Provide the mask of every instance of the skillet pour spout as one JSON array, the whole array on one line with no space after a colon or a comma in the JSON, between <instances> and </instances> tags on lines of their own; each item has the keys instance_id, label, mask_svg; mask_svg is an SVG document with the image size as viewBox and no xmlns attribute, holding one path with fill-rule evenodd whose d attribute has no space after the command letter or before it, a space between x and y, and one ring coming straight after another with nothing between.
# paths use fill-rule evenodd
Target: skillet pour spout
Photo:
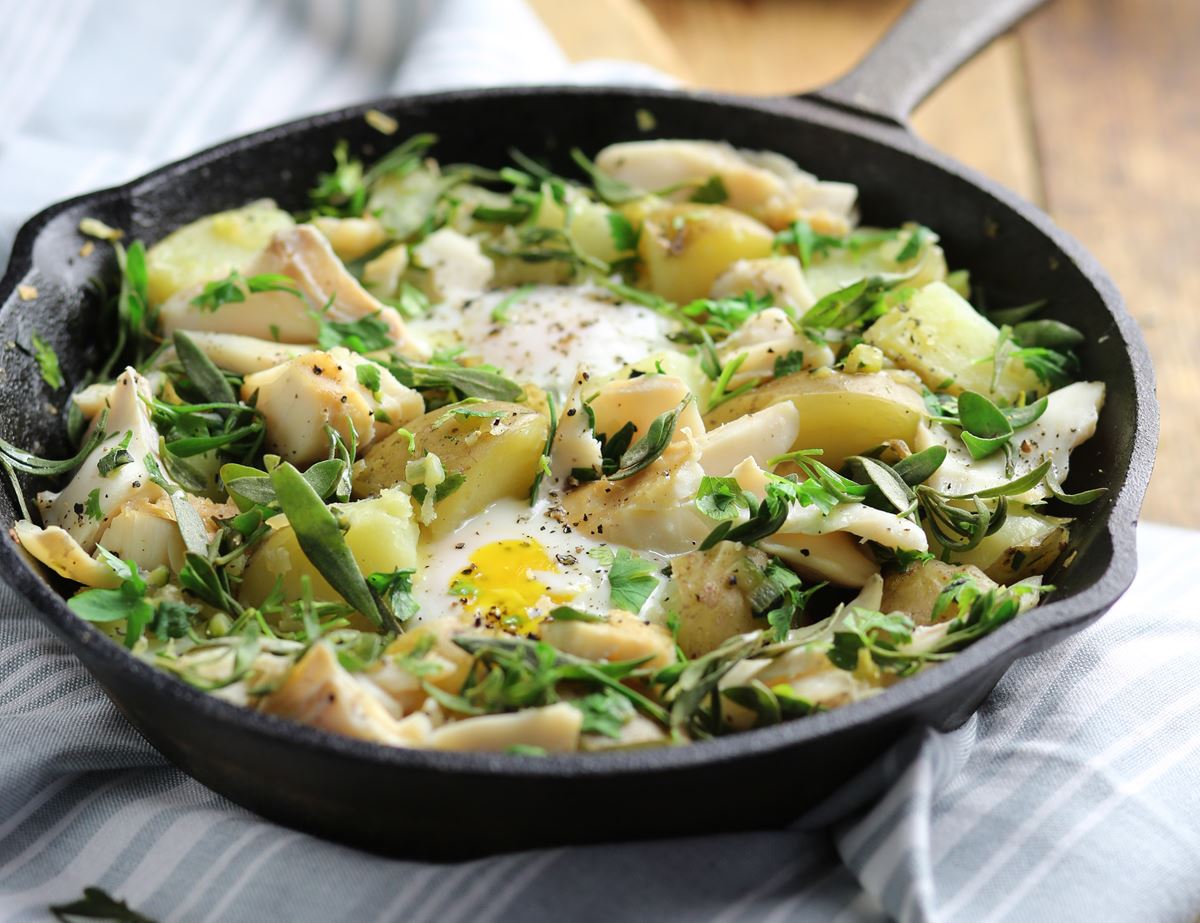
<instances>
[{"instance_id":1,"label":"skillet pour spout","mask_svg":"<svg viewBox=\"0 0 1200 923\"><path fill-rule=\"evenodd\" d=\"M739 147L778 151L818 175L858 185L868 223L891 227L912 218L939 230L947 256L997 297L1015 304L1045 296L1050 316L1079 328L1088 337L1081 356L1087 374L1106 383L1109 397L1095 436L1071 457L1080 484L1108 486L1109 494L1079 517L1062 565L1048 576L1057 589L1050 600L940 665L863 702L784 724L678 748L542 757L421 751L377 746L241 709L192 688L134 658L66 608L56 579L47 579L11 541L0 543L0 570L76 654L131 723L165 756L207 786L266 817L323 836L390 853L446 858L569 842L595 842L782 826L821 801L914 727L953 728L965 721L1016 658L1048 646L1102 615L1131 583L1135 568L1134 526L1153 463L1158 424L1152 372L1144 342L1112 283L1092 257L1037 208L924 145L905 128L910 109L967 57L1035 5L1036 0L920 0L854 72L821 92L799 98L752 100L714 94L609 88L506 88L384 99L288 123L223 143L126 184L51 206L22 227L0 289L0 339L27 342L35 324L56 350L70 387L97 363L102 338L87 280L116 274L108 247L80 257L79 220L92 216L149 242L198 217L269 195L290 210L304 207L306 191L340 138L368 155L381 153L363 114L377 108L409 130L435 133L447 160L504 163L512 125L536 126L541 136L523 138L523 148L569 170L569 151L648 137L637 127L640 110L653 113L658 137L726 140ZM0 436L18 445L67 454L61 418L43 411L48 401L61 405L68 391L46 392L32 358L12 351L1 386ZM839 808L847 812L876 794L904 768L899 762L877 766ZM13 497L1 495L0 516L8 527L20 516ZM761 798L763 781L782 773L797 781ZM20 302L18 284L37 288L35 303Z\"/></svg>"}]
</instances>

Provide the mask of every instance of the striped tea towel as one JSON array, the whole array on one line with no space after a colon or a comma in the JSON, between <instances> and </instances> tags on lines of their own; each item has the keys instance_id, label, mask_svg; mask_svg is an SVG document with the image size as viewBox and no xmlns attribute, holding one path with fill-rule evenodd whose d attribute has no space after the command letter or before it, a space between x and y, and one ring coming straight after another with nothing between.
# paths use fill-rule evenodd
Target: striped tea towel
<instances>
[{"instance_id":1,"label":"striped tea towel","mask_svg":"<svg viewBox=\"0 0 1200 923\"><path fill-rule=\"evenodd\" d=\"M913 766L872 810L829 831L788 830L524 853L449 866L378 858L272 825L225 801L168 765L129 727L71 656L12 591L0 586L0 921L38 921L94 884L160 921L562 921L991 921L1130 921L1193 923L1200 915L1200 633L1188 587L1200 550L1200 533L1143 525L1139 538L1143 567L1134 588L1104 620L1053 649L1017 663L969 724L951 734L926 733L900 745L920 748ZM192 149L265 124L387 92L520 82L666 82L641 66L608 62L571 66L521 0L356 0L235 0L147 5L127 0L0 0L0 255L22 219L52 200L124 179Z\"/></svg>"}]
</instances>

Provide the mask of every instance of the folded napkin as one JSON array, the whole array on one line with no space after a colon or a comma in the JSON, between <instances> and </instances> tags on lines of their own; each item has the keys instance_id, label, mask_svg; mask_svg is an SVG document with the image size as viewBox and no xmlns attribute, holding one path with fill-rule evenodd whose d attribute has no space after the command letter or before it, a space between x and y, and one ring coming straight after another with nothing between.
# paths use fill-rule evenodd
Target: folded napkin
<instances>
[{"instance_id":1,"label":"folded napkin","mask_svg":"<svg viewBox=\"0 0 1200 923\"><path fill-rule=\"evenodd\" d=\"M74 659L9 588L0 587L0 920L50 920L48 909L95 884L159 921L526 921L941 921L1076 920L1193 923L1200 910L1200 628L1185 586L1200 555L1200 533L1147 525L1138 532L1142 568L1133 589L1106 618L1051 650L1017 662L974 718L953 734L922 733L897 745L919 751L911 767L871 811L827 830L792 829L645 843L535 851L450 866L383 859L273 825L224 800L170 766L130 728ZM571 67L536 18L519 0L447 0L441 4L371 0L340 4L245 0L147 7L128 0L44 0L39 5L0 1L0 232L0 255L20 221L51 200L123 179L199 146L269 123L387 92L512 82L665 82L641 66L603 62Z\"/></svg>"}]
</instances>

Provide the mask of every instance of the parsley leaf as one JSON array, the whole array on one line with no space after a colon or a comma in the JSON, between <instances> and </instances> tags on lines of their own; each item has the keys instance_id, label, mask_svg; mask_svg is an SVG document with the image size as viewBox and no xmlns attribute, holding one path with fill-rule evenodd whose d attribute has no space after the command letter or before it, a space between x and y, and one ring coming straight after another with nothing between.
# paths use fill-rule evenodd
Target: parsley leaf
<instances>
[{"instance_id":1,"label":"parsley leaf","mask_svg":"<svg viewBox=\"0 0 1200 923\"><path fill-rule=\"evenodd\" d=\"M802 351L792 350L784 354L776 357L774 365L774 376L778 378L801 371L804 369L804 355Z\"/></svg>"},{"instance_id":2,"label":"parsley leaf","mask_svg":"<svg viewBox=\"0 0 1200 923\"><path fill-rule=\"evenodd\" d=\"M281 291L300 297L300 293L295 280L288 276L280 274L263 274L244 278L235 268L225 278L208 282L200 294L191 300L191 304L204 311L215 312L225 305L245 302L248 293L260 293L270 291Z\"/></svg>"},{"instance_id":3,"label":"parsley leaf","mask_svg":"<svg viewBox=\"0 0 1200 923\"><path fill-rule=\"evenodd\" d=\"M465 483L465 475L459 472L448 472L444 480L435 487L434 496L435 503L441 501L452 494ZM423 503L427 495L427 487L423 484L414 484L411 488L413 498L419 503Z\"/></svg>"},{"instance_id":4,"label":"parsley leaf","mask_svg":"<svg viewBox=\"0 0 1200 923\"><path fill-rule=\"evenodd\" d=\"M376 572L367 576L367 583L380 599L398 623L406 622L418 612L419 606L413 594L412 580L415 571L409 568L396 570L391 573Z\"/></svg>"},{"instance_id":5,"label":"parsley leaf","mask_svg":"<svg viewBox=\"0 0 1200 923\"><path fill-rule=\"evenodd\" d=\"M58 389L65 383L60 367L58 358L51 344L34 331L31 337L35 360L39 368L42 379L51 389Z\"/></svg>"},{"instance_id":6,"label":"parsley leaf","mask_svg":"<svg viewBox=\"0 0 1200 923\"><path fill-rule=\"evenodd\" d=\"M641 233L640 228L635 228L631 222L623 215L614 211L607 215L610 233L614 248L619 252L635 251L637 248Z\"/></svg>"},{"instance_id":7,"label":"parsley leaf","mask_svg":"<svg viewBox=\"0 0 1200 923\"><path fill-rule=\"evenodd\" d=\"M88 495L86 499L85 512L88 518L96 521L101 521L104 517L104 513L100 506L100 488L94 488Z\"/></svg>"},{"instance_id":8,"label":"parsley leaf","mask_svg":"<svg viewBox=\"0 0 1200 923\"><path fill-rule=\"evenodd\" d=\"M365 362L355 367L357 382L373 394L377 394L380 390L382 385L381 368L373 363Z\"/></svg>"},{"instance_id":9,"label":"parsley leaf","mask_svg":"<svg viewBox=\"0 0 1200 923\"><path fill-rule=\"evenodd\" d=\"M625 548L620 548L616 552L608 577L610 586L610 602L613 607L636 614L640 613L642 608L658 586L659 580L654 574L655 569L652 564L635 555Z\"/></svg>"},{"instance_id":10,"label":"parsley leaf","mask_svg":"<svg viewBox=\"0 0 1200 923\"><path fill-rule=\"evenodd\" d=\"M340 346L361 354L386 349L393 345L388 324L376 313L348 322L329 321L322 315L318 315L318 344L325 350Z\"/></svg>"},{"instance_id":11,"label":"parsley leaf","mask_svg":"<svg viewBox=\"0 0 1200 923\"><path fill-rule=\"evenodd\" d=\"M729 195L722 178L718 175L713 175L704 183L694 190L689 199L691 202L705 204L719 204L728 200Z\"/></svg>"},{"instance_id":12,"label":"parsley leaf","mask_svg":"<svg viewBox=\"0 0 1200 923\"><path fill-rule=\"evenodd\" d=\"M740 510L748 509L751 501L747 497L736 480L731 477L717 477L705 475L702 479L696 495L695 503L700 512L712 519L721 521L737 519Z\"/></svg>"},{"instance_id":13,"label":"parsley leaf","mask_svg":"<svg viewBox=\"0 0 1200 923\"><path fill-rule=\"evenodd\" d=\"M154 605L144 597L148 584L139 576L135 563L116 560L116 564L121 565L119 575L123 578L119 587L114 589L99 588L84 590L68 600L68 606L81 618L89 622L104 623L124 620L126 624L124 643L126 647L132 649L154 616Z\"/></svg>"},{"instance_id":14,"label":"parsley leaf","mask_svg":"<svg viewBox=\"0 0 1200 923\"><path fill-rule=\"evenodd\" d=\"M570 704L583 713L582 733L596 733L615 739L619 737L622 729L635 715L635 711L628 699L610 690L606 689L577 699L570 700Z\"/></svg>"},{"instance_id":15,"label":"parsley leaf","mask_svg":"<svg viewBox=\"0 0 1200 923\"><path fill-rule=\"evenodd\" d=\"M114 898L101 889L94 887L84 887L83 897L67 904L51 906L50 910L61 923L80 923L85 920L107 921L107 923L156 923L153 920L130 908L126 902Z\"/></svg>"},{"instance_id":16,"label":"parsley leaf","mask_svg":"<svg viewBox=\"0 0 1200 923\"><path fill-rule=\"evenodd\" d=\"M309 197L315 212L326 215L354 217L361 216L366 202L367 190L364 180L364 169L361 160L350 158L348 142L340 139L335 146L333 152L335 166L332 171L320 174L317 179L317 185L309 191Z\"/></svg>"}]
</instances>

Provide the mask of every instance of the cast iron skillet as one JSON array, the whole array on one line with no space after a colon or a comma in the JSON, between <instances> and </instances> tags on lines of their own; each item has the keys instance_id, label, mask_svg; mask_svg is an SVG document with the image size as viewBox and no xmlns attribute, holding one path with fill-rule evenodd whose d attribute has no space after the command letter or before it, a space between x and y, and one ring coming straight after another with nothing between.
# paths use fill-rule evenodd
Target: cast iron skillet
<instances>
[{"instance_id":1,"label":"cast iron skillet","mask_svg":"<svg viewBox=\"0 0 1200 923\"><path fill-rule=\"evenodd\" d=\"M441 160L501 165L513 143L568 170L566 151L642 137L634 113L647 109L657 122L650 136L726 139L739 146L780 151L822 177L857 183L866 222L887 225L914 218L938 230L952 265L968 267L996 306L1049 298L1048 313L1087 332L1082 359L1088 376L1108 382L1108 398L1097 435L1072 458L1072 486L1109 485L1108 499L1083 510L1052 600L951 660L865 702L783 725L683 748L541 758L392 749L332 735L228 705L141 663L67 610L59 590L9 542L0 542L0 568L68 644L135 727L164 755L206 785L266 817L315 833L382 851L445 857L538 845L781 826L812 806L915 726L951 729L967 719L1016 657L1044 648L1103 614L1129 585L1135 572L1134 525L1153 461L1157 424L1151 366L1142 340L1109 279L1089 255L1036 208L926 147L906 129L905 115L946 75L1040 0L920 0L855 72L815 96L761 100L654 90L569 88L468 91L378 101L276 127L222 144L127 184L50 207L23 226L0 290L0 341L27 345L34 328L51 337L71 386L96 359L104 333L96 328L88 278L115 272L107 246L82 259L77 222L91 215L150 243L191 219L268 195L296 209L339 138L370 156L384 146L362 117L373 106L399 119L402 134L434 131ZM68 392L47 393L31 360L13 349L4 357L0 434L17 445L66 454L61 418L45 412L48 401L62 406ZM13 292L19 282L37 286L37 300L23 304ZM14 506L7 494L0 499L0 518L11 524ZM902 767L892 766L874 779L876 787Z\"/></svg>"}]
</instances>

